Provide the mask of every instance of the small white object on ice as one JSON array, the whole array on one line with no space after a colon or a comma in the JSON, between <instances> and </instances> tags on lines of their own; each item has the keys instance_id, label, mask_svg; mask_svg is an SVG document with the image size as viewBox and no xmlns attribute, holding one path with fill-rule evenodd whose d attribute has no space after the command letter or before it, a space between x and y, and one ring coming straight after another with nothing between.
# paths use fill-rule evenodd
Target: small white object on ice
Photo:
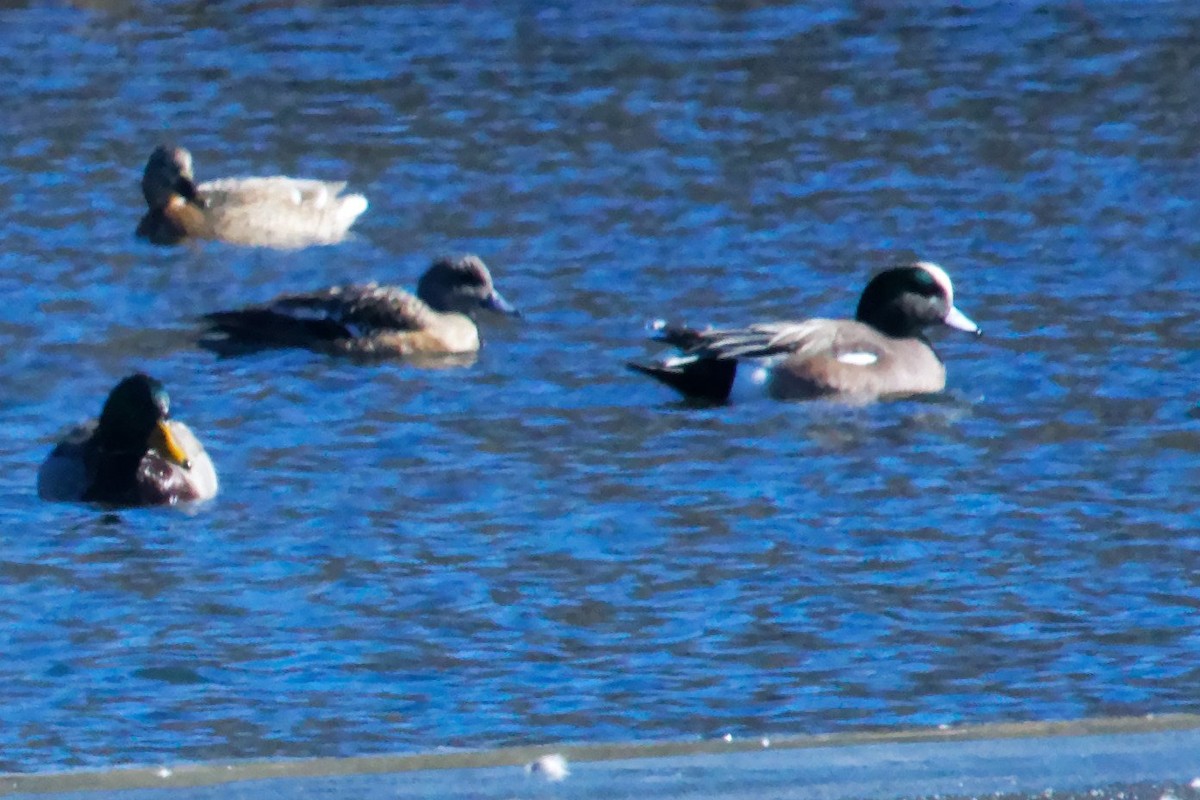
<instances>
[{"instance_id":1,"label":"small white object on ice","mask_svg":"<svg viewBox=\"0 0 1200 800\"><path fill-rule=\"evenodd\" d=\"M733 736L731 733L727 733L722 737L724 741L728 742L732 742L733 740Z\"/></svg>"},{"instance_id":2,"label":"small white object on ice","mask_svg":"<svg viewBox=\"0 0 1200 800\"><path fill-rule=\"evenodd\" d=\"M156 773L158 777L165 779L171 777L173 773L169 768L165 767L161 767Z\"/></svg>"},{"instance_id":3,"label":"small white object on ice","mask_svg":"<svg viewBox=\"0 0 1200 800\"><path fill-rule=\"evenodd\" d=\"M769 748L771 744L770 738L764 736L761 740L761 746L764 748Z\"/></svg>"},{"instance_id":4,"label":"small white object on ice","mask_svg":"<svg viewBox=\"0 0 1200 800\"><path fill-rule=\"evenodd\" d=\"M556 782L562 780L570 774L567 761L562 755L556 753L542 756L526 765L525 769L528 774L541 774L546 780Z\"/></svg>"},{"instance_id":5,"label":"small white object on ice","mask_svg":"<svg viewBox=\"0 0 1200 800\"><path fill-rule=\"evenodd\" d=\"M1200 789L1200 777L1195 777L1197 778L1193 778L1189 785L1190 785L1190 788L1196 789Z\"/></svg>"}]
</instances>

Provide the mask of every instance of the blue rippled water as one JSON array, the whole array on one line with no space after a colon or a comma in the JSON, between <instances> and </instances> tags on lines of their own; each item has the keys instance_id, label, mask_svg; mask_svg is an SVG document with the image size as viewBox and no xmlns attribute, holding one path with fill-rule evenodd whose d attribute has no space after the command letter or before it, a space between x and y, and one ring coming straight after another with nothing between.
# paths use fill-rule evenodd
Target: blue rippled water
<instances>
[{"instance_id":1,"label":"blue rippled water","mask_svg":"<svg viewBox=\"0 0 1200 800\"><path fill-rule=\"evenodd\" d=\"M1200 710L1196 390L1200 9L1184 3L569 2L565 3L107 2L0 4L0 210L0 420L8 434L0 440L0 769L22 771L195 759L350 754L519 743L833 731ZM984 340L938 336L951 377L943 398L860 407L759 403L694 409L620 365L648 353L641 326L659 315L720 324L811 315L849 315L870 272L911 255L941 262L955 278L958 304L987 330ZM300 351L221 360L195 346L198 314L341 281L377 279L411 286L434 253L478 251L525 320L484 320L485 346L475 364L458 370L351 364ZM177 415L201 432L224 480L220 498L195 513L98 510L38 502L33 475L62 428L96 412L108 388L134 367L149 370L169 386ZM285 254L211 244L162 250L134 240L142 164L160 140L191 147L199 177L277 172L347 180L372 200L352 242Z\"/></svg>"}]
</instances>

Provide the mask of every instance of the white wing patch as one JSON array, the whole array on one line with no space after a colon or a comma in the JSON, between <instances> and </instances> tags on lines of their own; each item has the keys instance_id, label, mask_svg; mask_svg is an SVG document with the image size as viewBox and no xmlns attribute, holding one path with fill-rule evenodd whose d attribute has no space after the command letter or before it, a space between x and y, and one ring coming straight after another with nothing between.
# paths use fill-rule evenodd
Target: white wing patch
<instances>
[{"instance_id":1,"label":"white wing patch","mask_svg":"<svg viewBox=\"0 0 1200 800\"><path fill-rule=\"evenodd\" d=\"M836 360L841 363L857 366L870 366L878 361L878 355L874 353L865 351L853 351L840 354L836 356Z\"/></svg>"},{"instance_id":2,"label":"white wing patch","mask_svg":"<svg viewBox=\"0 0 1200 800\"><path fill-rule=\"evenodd\" d=\"M685 366L694 363L699 360L698 355L690 355L674 356L662 359L661 366L668 369L672 369Z\"/></svg>"}]
</instances>

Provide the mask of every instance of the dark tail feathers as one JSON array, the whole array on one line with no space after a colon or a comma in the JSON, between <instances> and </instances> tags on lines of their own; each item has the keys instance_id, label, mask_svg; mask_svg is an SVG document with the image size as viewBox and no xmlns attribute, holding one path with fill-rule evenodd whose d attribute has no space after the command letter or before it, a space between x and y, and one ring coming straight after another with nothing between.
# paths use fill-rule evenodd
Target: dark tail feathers
<instances>
[{"instance_id":1,"label":"dark tail feathers","mask_svg":"<svg viewBox=\"0 0 1200 800\"><path fill-rule=\"evenodd\" d=\"M347 337L349 333L344 326L335 321L321 318L298 318L263 308L250 308L241 310L205 314L204 319L211 332L223 334L231 340L247 344L286 346L299 346L325 342Z\"/></svg>"},{"instance_id":2,"label":"dark tail feathers","mask_svg":"<svg viewBox=\"0 0 1200 800\"><path fill-rule=\"evenodd\" d=\"M737 361L729 359L700 358L686 363L668 366L662 363L646 364L628 361L626 365L632 371L649 376L690 398L719 403L726 402L729 398L736 374Z\"/></svg>"}]
</instances>

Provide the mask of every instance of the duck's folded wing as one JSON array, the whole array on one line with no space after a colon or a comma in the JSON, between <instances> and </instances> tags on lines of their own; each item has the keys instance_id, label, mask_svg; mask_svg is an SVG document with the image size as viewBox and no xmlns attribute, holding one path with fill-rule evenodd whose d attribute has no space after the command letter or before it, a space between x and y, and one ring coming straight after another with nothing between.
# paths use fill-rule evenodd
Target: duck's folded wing
<instances>
[{"instance_id":1,"label":"duck's folded wing","mask_svg":"<svg viewBox=\"0 0 1200 800\"><path fill-rule=\"evenodd\" d=\"M659 330L657 338L678 348L683 354L704 358L729 359L754 359L801 352L813 352L834 347L836 340L836 328L823 319L812 319L799 322L782 322L758 324L742 328L697 330L679 326L664 325Z\"/></svg>"},{"instance_id":2,"label":"duck's folded wing","mask_svg":"<svg viewBox=\"0 0 1200 800\"><path fill-rule=\"evenodd\" d=\"M96 420L71 428L56 445L39 470L37 476L37 491L40 499L55 501L78 501L84 496L94 477L94 469L87 456L86 443L95 431Z\"/></svg>"},{"instance_id":3,"label":"duck's folded wing","mask_svg":"<svg viewBox=\"0 0 1200 800\"><path fill-rule=\"evenodd\" d=\"M206 315L206 319L213 328L233 338L298 343L357 339L384 331L403 331L420 330L434 313L424 302L404 290L371 284L330 288L312 293L281 296L267 305Z\"/></svg>"},{"instance_id":4,"label":"duck's folded wing","mask_svg":"<svg viewBox=\"0 0 1200 800\"><path fill-rule=\"evenodd\" d=\"M248 177L216 179L200 184L198 191L214 205L226 203L243 204L267 202L275 202L296 205L310 205L321 207L339 195L346 186L346 182L299 179L282 176L266 177Z\"/></svg>"}]
</instances>

